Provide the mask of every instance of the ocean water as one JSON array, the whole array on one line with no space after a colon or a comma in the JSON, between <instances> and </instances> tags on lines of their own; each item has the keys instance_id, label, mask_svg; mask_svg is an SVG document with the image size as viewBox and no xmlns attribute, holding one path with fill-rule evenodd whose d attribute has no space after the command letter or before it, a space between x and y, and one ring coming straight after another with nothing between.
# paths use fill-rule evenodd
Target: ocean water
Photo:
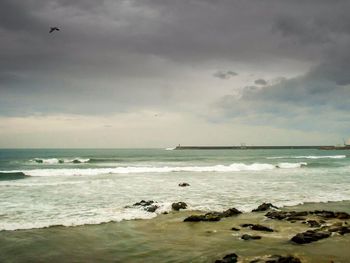
<instances>
[{"instance_id":1,"label":"ocean water","mask_svg":"<svg viewBox=\"0 0 350 263\"><path fill-rule=\"evenodd\" d=\"M320 202L350 200L350 156L348 151L298 150L180 150L158 149L105 149L57 150L51 149L21 150L0 150L0 230L11 230L41 228L55 225L74 226L135 219L147 219L155 217L162 212L171 210L171 203L179 201L187 202L190 210L218 211L233 207L247 212L263 202L271 202L278 206L294 205L307 202ZM142 208L127 207L143 199L156 201L160 207L155 213L146 212ZM178 187L181 182L188 182L190 187Z\"/></svg>"}]
</instances>

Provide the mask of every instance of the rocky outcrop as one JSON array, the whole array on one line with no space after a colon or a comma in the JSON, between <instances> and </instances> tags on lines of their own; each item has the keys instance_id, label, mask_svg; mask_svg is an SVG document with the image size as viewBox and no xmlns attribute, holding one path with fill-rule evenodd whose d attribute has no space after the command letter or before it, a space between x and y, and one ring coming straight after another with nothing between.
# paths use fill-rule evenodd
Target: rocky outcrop
<instances>
[{"instance_id":1,"label":"rocky outcrop","mask_svg":"<svg viewBox=\"0 0 350 263\"><path fill-rule=\"evenodd\" d=\"M144 201L146 200L140 200L142 201L133 204L132 207L143 207L144 210L148 212L154 212L160 207L154 203L156 203L156 202L152 200ZM126 208L130 208L130 206L126 206Z\"/></svg>"},{"instance_id":2,"label":"rocky outcrop","mask_svg":"<svg viewBox=\"0 0 350 263\"><path fill-rule=\"evenodd\" d=\"M249 262L252 263L301 263L301 261L300 259L293 256L288 256L272 255L274 256L269 256L265 258L261 258L255 259Z\"/></svg>"},{"instance_id":3,"label":"rocky outcrop","mask_svg":"<svg viewBox=\"0 0 350 263\"><path fill-rule=\"evenodd\" d=\"M302 211L298 212L294 211L271 211L264 215L267 217L271 219L284 220L292 221L305 220L304 216L308 216L308 212L306 211Z\"/></svg>"},{"instance_id":4,"label":"rocky outcrop","mask_svg":"<svg viewBox=\"0 0 350 263\"><path fill-rule=\"evenodd\" d=\"M203 215L192 215L183 220L185 221L183 222L192 222L209 221L213 222L214 221L220 221L222 218L234 216L243 213L235 208L231 208L229 209L222 212L213 212L207 213Z\"/></svg>"},{"instance_id":5,"label":"rocky outcrop","mask_svg":"<svg viewBox=\"0 0 350 263\"><path fill-rule=\"evenodd\" d=\"M327 238L331 235L330 232L324 231L312 230L308 230L308 231L300 233L291 238L291 241L298 244L305 244L314 242L322 239Z\"/></svg>"},{"instance_id":6,"label":"rocky outcrop","mask_svg":"<svg viewBox=\"0 0 350 263\"><path fill-rule=\"evenodd\" d=\"M247 234L243 234L245 235L242 235L241 239L246 240L258 240L262 238L261 236L256 236Z\"/></svg>"},{"instance_id":7,"label":"rocky outcrop","mask_svg":"<svg viewBox=\"0 0 350 263\"><path fill-rule=\"evenodd\" d=\"M268 227L258 224L242 224L241 227L248 228L252 229L250 230L262 231L269 232L273 232L274 230Z\"/></svg>"},{"instance_id":8,"label":"rocky outcrop","mask_svg":"<svg viewBox=\"0 0 350 263\"><path fill-rule=\"evenodd\" d=\"M177 203L172 203L172 209L176 211L179 211L181 209L185 209L187 208L187 204L184 202L175 202Z\"/></svg>"},{"instance_id":9,"label":"rocky outcrop","mask_svg":"<svg viewBox=\"0 0 350 263\"><path fill-rule=\"evenodd\" d=\"M337 212L322 210L316 210L309 213L327 219L350 219L350 214L349 214L345 212Z\"/></svg>"},{"instance_id":10,"label":"rocky outcrop","mask_svg":"<svg viewBox=\"0 0 350 263\"><path fill-rule=\"evenodd\" d=\"M222 258L223 259L217 260L216 259L215 263L236 263L238 261L238 257L237 254L233 253L230 254L226 255Z\"/></svg>"},{"instance_id":11,"label":"rocky outcrop","mask_svg":"<svg viewBox=\"0 0 350 263\"><path fill-rule=\"evenodd\" d=\"M179 187L186 187L191 185L185 182L178 184Z\"/></svg>"},{"instance_id":12,"label":"rocky outcrop","mask_svg":"<svg viewBox=\"0 0 350 263\"><path fill-rule=\"evenodd\" d=\"M277 209L279 208L270 203L264 203L260 205L259 204L258 208L252 210L252 212L259 212L266 211L272 208Z\"/></svg>"}]
</instances>

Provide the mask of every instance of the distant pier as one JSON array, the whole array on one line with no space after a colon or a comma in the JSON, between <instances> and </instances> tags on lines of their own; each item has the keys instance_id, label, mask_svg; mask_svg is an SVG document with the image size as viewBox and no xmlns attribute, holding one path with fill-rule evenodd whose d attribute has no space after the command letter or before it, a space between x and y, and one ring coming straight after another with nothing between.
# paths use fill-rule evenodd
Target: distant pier
<instances>
[{"instance_id":1,"label":"distant pier","mask_svg":"<svg viewBox=\"0 0 350 263\"><path fill-rule=\"evenodd\" d=\"M340 146L244 146L246 145L238 146L182 146L178 145L175 149L176 150L262 150L277 149L275 150L281 149L279 150L286 149L309 149L328 150L350 150L350 145Z\"/></svg>"}]
</instances>

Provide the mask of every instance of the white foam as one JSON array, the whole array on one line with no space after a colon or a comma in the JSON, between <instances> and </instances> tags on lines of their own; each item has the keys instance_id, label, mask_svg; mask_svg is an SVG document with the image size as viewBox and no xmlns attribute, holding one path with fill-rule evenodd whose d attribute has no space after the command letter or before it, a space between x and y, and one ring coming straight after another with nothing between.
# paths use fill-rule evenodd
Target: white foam
<instances>
[{"instance_id":1,"label":"white foam","mask_svg":"<svg viewBox=\"0 0 350 263\"><path fill-rule=\"evenodd\" d=\"M312 155L308 156L284 156L268 157L265 159L341 159L346 158L346 155L340 155L322 156L317 156Z\"/></svg>"},{"instance_id":2,"label":"white foam","mask_svg":"<svg viewBox=\"0 0 350 263\"><path fill-rule=\"evenodd\" d=\"M175 167L167 166L159 167L137 166L133 166L109 168L88 168L80 169L76 168L56 169L37 169L29 170L7 171L0 171L1 172L21 172L29 176L90 176L104 174L122 174L155 173L184 172L228 172L251 171L257 171L272 170L278 168L286 169L299 168L308 164L303 162L301 163L283 163L276 165L265 163L256 163L250 164L238 163L234 163L230 165L199 166L173 166Z\"/></svg>"},{"instance_id":3,"label":"white foam","mask_svg":"<svg viewBox=\"0 0 350 263\"><path fill-rule=\"evenodd\" d=\"M44 164L48 164L53 165L51 164L69 163L74 163L75 160L78 163L86 163L90 161L90 159L86 158L75 158L71 159L51 158L44 159L38 158L33 159L35 160L31 160L31 162L39 163Z\"/></svg>"}]
</instances>

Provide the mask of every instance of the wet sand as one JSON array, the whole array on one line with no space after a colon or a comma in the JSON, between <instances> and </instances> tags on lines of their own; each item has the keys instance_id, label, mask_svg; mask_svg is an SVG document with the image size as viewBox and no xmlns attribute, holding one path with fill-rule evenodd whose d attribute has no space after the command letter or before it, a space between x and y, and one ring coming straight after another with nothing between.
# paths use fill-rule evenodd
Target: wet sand
<instances>
[{"instance_id":1,"label":"wet sand","mask_svg":"<svg viewBox=\"0 0 350 263\"><path fill-rule=\"evenodd\" d=\"M136 220L113 223L72 227L63 227L59 226L42 229L7 231L0 232L0 262L212 262L230 253L236 253L239 257L239 262L249 262L257 257L276 254L297 256L303 262L327 263L332 262L350 262L350 234L344 235L335 234L330 237L313 243L302 245L294 244L288 240L296 234L312 228L298 221L293 223L284 221L269 219L264 216L267 212L246 213L233 217L225 218L218 222L182 222L187 216L204 212L182 211L159 216L149 220ZM342 211L350 213L350 201L345 202L313 203L292 207L286 207L281 210L292 210L297 211L322 209L334 211ZM276 232L264 232L252 230L239 226L246 223L259 224L272 228ZM260 235L262 239L245 241L240 238L243 234ZM231 227L237 227L241 231L232 231ZM330 224L339 220L326 220ZM350 220L340 220L349 224Z\"/></svg>"}]
</instances>

